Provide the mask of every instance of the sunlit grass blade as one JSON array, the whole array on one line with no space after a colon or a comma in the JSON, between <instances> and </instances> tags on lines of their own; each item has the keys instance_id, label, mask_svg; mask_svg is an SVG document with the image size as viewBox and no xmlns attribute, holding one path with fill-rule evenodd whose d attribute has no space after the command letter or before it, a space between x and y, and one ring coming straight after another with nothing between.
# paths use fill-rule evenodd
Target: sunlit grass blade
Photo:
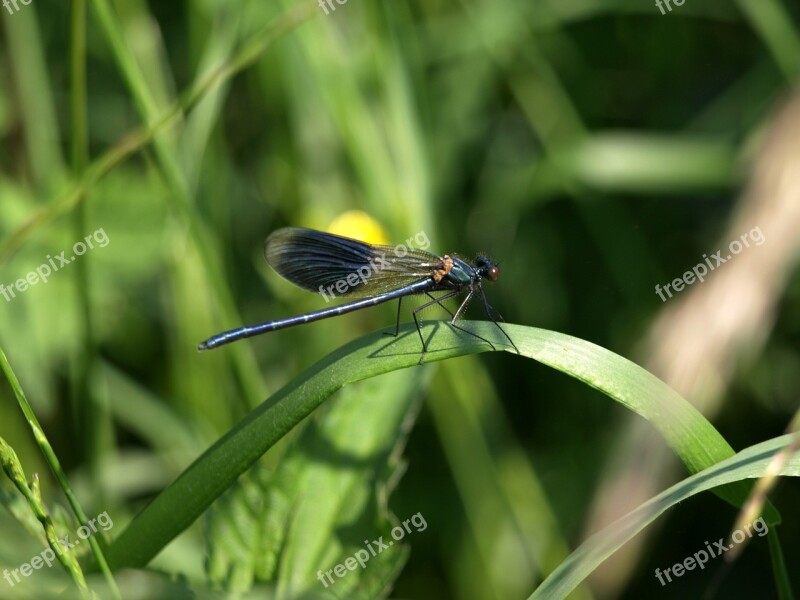
<instances>
[{"instance_id":1,"label":"sunlit grass blade","mask_svg":"<svg viewBox=\"0 0 800 600\"><path fill-rule=\"evenodd\" d=\"M144 566L167 544L191 524L248 468L279 440L337 390L346 384L417 364L419 360L419 340L413 325L405 325L397 339L389 338L378 332L357 339L329 355L297 377L251 413L203 454L171 485L140 513L109 549L109 562L115 568ZM659 379L628 360L594 344L560 333L517 325L503 324L505 329L518 346L521 354L561 371L594 387L650 421L693 474L733 455L733 450L711 424L693 407ZM442 323L427 326L423 333L430 338L427 362L487 351L491 348L476 338L459 333ZM463 327L493 341L497 347L508 350L492 322L464 322ZM747 495L748 485L738 483L715 490L716 494L736 506L742 505ZM768 520L772 523L780 520L773 508L767 506Z\"/></svg>"},{"instance_id":2,"label":"sunlit grass blade","mask_svg":"<svg viewBox=\"0 0 800 600\"><path fill-rule=\"evenodd\" d=\"M408 555L408 545L414 541L410 530L409 540L371 559L367 567L347 574L346 578L318 578L318 570L325 571L363 548L363 540L387 536L397 520L387 512L386 500L396 482L401 454L398 450L404 443L420 403L420 388L427 380L410 371L396 371L381 379L368 380L349 387L330 405L316 414L313 421L294 439L276 469L268 469L262 460L241 479L208 512L209 545L207 571L215 585L230 592L244 592L257 582L274 582L279 597L296 597L329 588L342 598L375 598L390 585Z\"/></svg>"},{"instance_id":3,"label":"sunlit grass blade","mask_svg":"<svg viewBox=\"0 0 800 600\"><path fill-rule=\"evenodd\" d=\"M780 452L775 455L765 475L758 480L752 491L748 500L742 508L732 530L741 529L745 524L753 521L762 511L768 496L778 483L779 475L784 464L800 447L800 411L798 411L789 427L787 433L793 437L793 441ZM743 548L744 544L739 544L730 553L732 557L736 555Z\"/></svg>"},{"instance_id":4,"label":"sunlit grass blade","mask_svg":"<svg viewBox=\"0 0 800 600\"><path fill-rule=\"evenodd\" d=\"M528 599L532 600L564 598L601 563L629 540L671 507L701 492L763 476L767 473L774 456L792 442L792 436L782 436L751 447L699 473L694 474L666 490L624 517L590 538L556 569ZM800 452L795 451L779 470L782 476L800 476ZM777 582L785 589L788 584L787 580ZM775 535L770 528L770 536ZM780 551L777 547L773 555Z\"/></svg>"}]
</instances>

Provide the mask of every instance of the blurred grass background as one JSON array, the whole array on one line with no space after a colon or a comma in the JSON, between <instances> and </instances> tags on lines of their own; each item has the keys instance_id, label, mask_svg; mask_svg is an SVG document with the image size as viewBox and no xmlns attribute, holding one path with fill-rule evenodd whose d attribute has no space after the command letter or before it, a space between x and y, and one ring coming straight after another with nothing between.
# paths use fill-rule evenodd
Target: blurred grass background
<instances>
[{"instance_id":1,"label":"blurred grass background","mask_svg":"<svg viewBox=\"0 0 800 600\"><path fill-rule=\"evenodd\" d=\"M502 263L502 278L486 292L507 321L568 332L643 363L648 332L666 308L701 289L686 290L665 305L653 291L725 244L768 126L800 75L800 8L787 0L689 1L665 15L646 1L510 0L347 1L328 15L312 3L195 0L187 3L89 2L86 30L85 158L70 90L70 5L35 1L16 12L0 11L0 243L8 243L38 212L61 204L90 165L138 126L155 124L205 72L234 57L271 22L297 15L247 67L209 91L169 129L96 181L77 207L58 212L35 228L0 265L0 283L10 284L101 226L111 241L8 302L0 296L0 345L5 349L88 514L108 511L115 521L112 535L212 442L295 374L350 339L394 322L395 307L387 306L199 354L195 344L222 329L321 308L321 300L280 280L264 263L261 246L268 232L287 224L325 229L349 210L363 211L396 243L424 229L437 253L488 254ZM630 473L647 480L654 469L635 446L620 449L631 421L620 407L565 376L506 354L464 358L392 375L405 396L364 385L361 410L397 401L418 417L404 444L405 471L386 502L400 520L421 511L429 528L406 539L411 552L391 595L400 598L523 598L593 527L598 494L625 471L624 453L639 461ZM691 573L663 589L652 575L727 533L736 513L708 494L671 512L624 564L606 565L577 597L698 597L712 585L721 598L771 597L772 585L765 543L753 543L731 571ZM713 421L736 450L781 433L797 408L800 281L789 255L772 318L726 385ZM0 398L0 431L56 504L58 496L18 409L4 386ZM153 566L206 585L204 526L200 521L158 557ZM19 525L4 512L0 517L0 565L17 566L39 550ZM798 564L797 486L788 482L775 492L788 565ZM789 252L767 240L744 253ZM134 577L119 584L132 597L146 585ZM267 454L265 468L277 469L283 454ZM666 471L659 489L682 475Z\"/></svg>"}]
</instances>

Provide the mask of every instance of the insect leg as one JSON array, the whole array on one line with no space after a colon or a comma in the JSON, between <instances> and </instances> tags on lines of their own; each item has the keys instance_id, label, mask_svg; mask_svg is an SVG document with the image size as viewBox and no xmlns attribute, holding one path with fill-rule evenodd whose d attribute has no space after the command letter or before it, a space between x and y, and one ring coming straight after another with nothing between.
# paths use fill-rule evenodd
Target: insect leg
<instances>
[{"instance_id":1,"label":"insect leg","mask_svg":"<svg viewBox=\"0 0 800 600\"><path fill-rule=\"evenodd\" d=\"M394 333L388 332L384 332L384 335L390 335L396 338L399 333L400 314L401 312L402 296L398 300L398 304L396 324L396 329Z\"/></svg>"},{"instance_id":2,"label":"insect leg","mask_svg":"<svg viewBox=\"0 0 800 600\"><path fill-rule=\"evenodd\" d=\"M485 310L487 315L490 319L498 328L508 340L511 344L518 354L520 354L519 350L513 341L510 337L504 330L497 321L492 315L493 308L489 304L482 287L481 286L480 290ZM502 320L502 316L497 313L498 317Z\"/></svg>"},{"instance_id":3,"label":"insect leg","mask_svg":"<svg viewBox=\"0 0 800 600\"><path fill-rule=\"evenodd\" d=\"M473 336L489 344L494 351L497 348L487 339L481 336L458 325L456 322L465 310L475 291L471 289L469 293L457 310L450 322L450 323L453 328Z\"/></svg>"},{"instance_id":4,"label":"insect leg","mask_svg":"<svg viewBox=\"0 0 800 600\"><path fill-rule=\"evenodd\" d=\"M420 360L420 365L427 351L427 347L424 341L421 331L421 326L417 314L426 308L434 304L439 304L443 301L457 295L462 290L456 290L437 298L435 298L419 307L416 308L412 313L419 336L422 344L423 350Z\"/></svg>"}]
</instances>

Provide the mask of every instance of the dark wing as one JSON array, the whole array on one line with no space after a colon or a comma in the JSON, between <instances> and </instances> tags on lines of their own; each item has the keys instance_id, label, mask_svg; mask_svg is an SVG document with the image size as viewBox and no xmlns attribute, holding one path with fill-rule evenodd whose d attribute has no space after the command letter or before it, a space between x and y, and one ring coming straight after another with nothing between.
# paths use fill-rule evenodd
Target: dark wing
<instances>
[{"instance_id":1,"label":"dark wing","mask_svg":"<svg viewBox=\"0 0 800 600\"><path fill-rule=\"evenodd\" d=\"M368 297L405 286L426 277L432 276L433 272L443 266L443 258L421 250L399 246L399 253L394 246L370 244L349 238L305 228L283 228L272 233L265 241L265 257L269 265L284 278L306 290L320 292L320 286L327 293L337 296Z\"/></svg>"}]
</instances>

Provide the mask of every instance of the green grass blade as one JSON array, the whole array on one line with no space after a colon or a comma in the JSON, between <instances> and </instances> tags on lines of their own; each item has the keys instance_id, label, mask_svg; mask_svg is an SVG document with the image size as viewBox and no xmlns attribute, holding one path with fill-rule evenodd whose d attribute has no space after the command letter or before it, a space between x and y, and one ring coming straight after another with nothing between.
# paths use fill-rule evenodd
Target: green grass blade
<instances>
[{"instance_id":1,"label":"green grass blade","mask_svg":"<svg viewBox=\"0 0 800 600\"><path fill-rule=\"evenodd\" d=\"M137 516L108 550L109 563L115 568L144 566L167 544L190 525L246 470L279 440L337 390L347 384L399 369L416 366L419 359L419 340L413 325L403 326L397 339L389 338L378 332L357 339L324 358L284 387L246 417L209 449ZM517 325L504 324L504 328L513 339L523 355L564 372L598 389L650 421L659 431L693 474L733 455L733 450L716 430L698 411L660 380L632 362L598 346L560 333ZM486 351L489 345L439 323L425 328L424 335L429 338L428 362ZM486 322L465 322L463 327L494 341L498 348L508 350L495 326ZM717 495L738 506L744 502L748 489L744 483L716 490ZM770 523L778 520L777 513L768 506Z\"/></svg>"},{"instance_id":2,"label":"green grass blade","mask_svg":"<svg viewBox=\"0 0 800 600\"><path fill-rule=\"evenodd\" d=\"M405 561L413 536L390 550L370 559L369 568L356 570L343 578L331 576L318 579L318 571L331 569L364 546L364 539L388 538L398 519L389 513L386 501L401 470L400 452L419 406L420 387L428 378L420 378L416 372L396 371L381 379L368 380L346 388L335 401L315 414L313 421L291 443L290 448L276 469L267 469L262 460L233 486L208 513L208 573L215 586L230 593L248 591L255 582L274 582L279 597L311 597L327 588L339 598L375 598L388 588Z\"/></svg>"},{"instance_id":3,"label":"green grass blade","mask_svg":"<svg viewBox=\"0 0 800 600\"><path fill-rule=\"evenodd\" d=\"M133 154L143 149L169 131L189 111L211 92L257 60L279 36L298 26L315 14L316 6L308 3L289 12L268 25L245 42L230 60L201 75L187 91L162 114L149 125L141 126L128 133L91 163L79 180L70 182L49 205L34 213L29 220L6 237L0 245L0 265L4 262L40 227L71 211L84 200L100 179Z\"/></svg>"},{"instance_id":4,"label":"green grass blade","mask_svg":"<svg viewBox=\"0 0 800 600\"><path fill-rule=\"evenodd\" d=\"M493 598L522 598L560 564L571 552L553 506L530 456L518 438L515 428L506 412L508 408L499 395L485 362L475 356L443 364L427 394L426 402L463 507L465 523L472 532L474 560L481 567L472 569L466 565L470 559L458 559L457 564L464 570L453 574L463 590L473 590L472 597ZM575 592L570 600L591 600L592 596L587 588ZM506 548L501 554L496 551L501 547Z\"/></svg>"},{"instance_id":5,"label":"green grass blade","mask_svg":"<svg viewBox=\"0 0 800 600\"><path fill-rule=\"evenodd\" d=\"M800 36L793 24L791 15L782 3L775 0L738 0L737 4L753 28L762 39L774 60L789 82L794 82L800 70Z\"/></svg>"},{"instance_id":6,"label":"green grass blade","mask_svg":"<svg viewBox=\"0 0 800 600\"><path fill-rule=\"evenodd\" d=\"M768 539L773 573L773 578L776 583L777 596L779 600L793 600L794 596L789 579L789 573L787 569L781 544L775 529L769 531ZM771 474L771 469L767 469L767 473Z\"/></svg>"},{"instance_id":7,"label":"green grass blade","mask_svg":"<svg viewBox=\"0 0 800 600\"><path fill-rule=\"evenodd\" d=\"M768 470L773 456L791 443L792 436L783 436L753 446L699 473L692 475L641 505L637 509L590 538L553 572L531 596L528 600L564 598L601 563L629 540L671 507L701 492L749 479L763 476ZM786 476L800 476L800 450L783 465L780 474ZM780 582L781 589L785 590L788 583L784 575ZM777 545L777 537L769 543Z\"/></svg>"},{"instance_id":8,"label":"green grass blade","mask_svg":"<svg viewBox=\"0 0 800 600\"><path fill-rule=\"evenodd\" d=\"M3 47L3 62L7 61L14 75L10 90L17 99L20 109L19 130L25 141L21 148L26 153L25 162L32 178L33 188L41 195L53 193L65 175L64 160L61 149L57 112L58 96L53 94L53 83L48 77L49 58L46 53L47 37L42 34L34 5L31 10L20 11L12 17L3 10L2 26L6 38Z\"/></svg>"},{"instance_id":9,"label":"green grass blade","mask_svg":"<svg viewBox=\"0 0 800 600\"><path fill-rule=\"evenodd\" d=\"M73 512L79 523L83 524L88 523L88 519L70 485L61 464L54 451L29 403L21 386L3 350L0 348L0 369L4 374L31 429L34 437L42 452L46 461L64 493ZM119 591L108 568L108 564L96 536L89 536L88 540L94 559L100 567L106 578L114 598L121 598Z\"/></svg>"}]
</instances>

